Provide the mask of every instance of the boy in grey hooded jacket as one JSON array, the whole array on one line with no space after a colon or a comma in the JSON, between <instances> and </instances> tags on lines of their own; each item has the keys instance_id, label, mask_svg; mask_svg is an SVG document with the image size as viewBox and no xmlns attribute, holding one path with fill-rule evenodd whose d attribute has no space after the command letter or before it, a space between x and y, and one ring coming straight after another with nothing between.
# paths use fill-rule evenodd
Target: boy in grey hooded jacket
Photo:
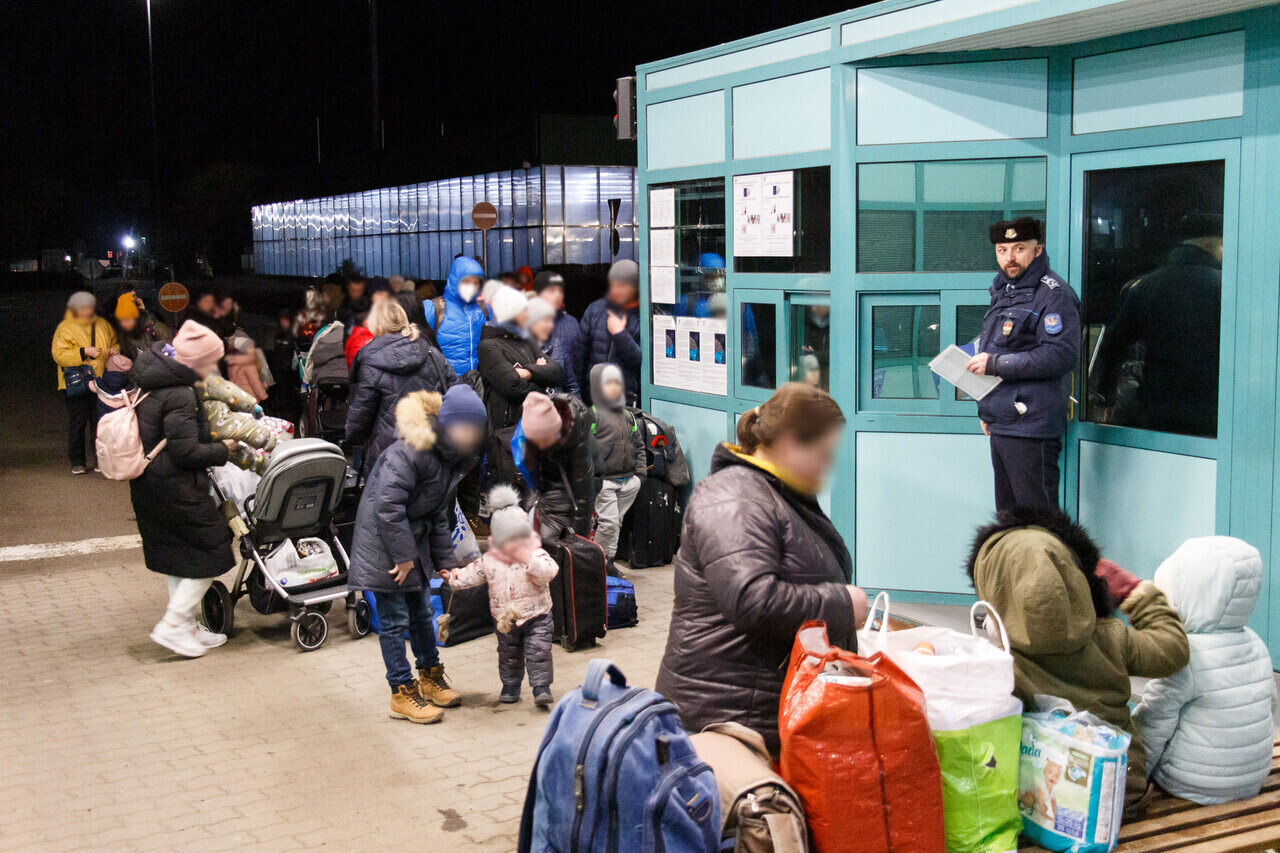
<instances>
[{"instance_id":1,"label":"boy in grey hooded jacket","mask_svg":"<svg viewBox=\"0 0 1280 853\"><path fill-rule=\"evenodd\" d=\"M597 520L595 539L611 562L617 551L622 520L635 500L647 471L643 431L634 414L625 407L625 386L622 371L615 363L596 364L590 371L591 396L594 403L592 409L595 419L592 425L594 468L602 483L595 505Z\"/></svg>"}]
</instances>

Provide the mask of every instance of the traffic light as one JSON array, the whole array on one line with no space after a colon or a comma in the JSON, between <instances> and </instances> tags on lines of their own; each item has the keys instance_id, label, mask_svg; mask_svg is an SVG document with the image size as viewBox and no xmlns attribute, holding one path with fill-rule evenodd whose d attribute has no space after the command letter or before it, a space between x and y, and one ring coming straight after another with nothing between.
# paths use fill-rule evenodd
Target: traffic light
<instances>
[{"instance_id":1,"label":"traffic light","mask_svg":"<svg viewBox=\"0 0 1280 853\"><path fill-rule=\"evenodd\" d=\"M615 108L614 122L618 140L633 140L637 139L635 76L617 78L614 92Z\"/></svg>"}]
</instances>

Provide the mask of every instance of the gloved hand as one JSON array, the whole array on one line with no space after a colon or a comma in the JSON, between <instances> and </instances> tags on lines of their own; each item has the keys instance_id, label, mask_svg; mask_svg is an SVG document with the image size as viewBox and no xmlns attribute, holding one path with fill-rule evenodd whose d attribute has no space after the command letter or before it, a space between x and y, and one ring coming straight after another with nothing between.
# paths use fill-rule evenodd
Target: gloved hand
<instances>
[{"instance_id":1,"label":"gloved hand","mask_svg":"<svg viewBox=\"0 0 1280 853\"><path fill-rule=\"evenodd\" d=\"M1096 574L1103 579L1114 601L1118 604L1123 602L1140 583L1141 579L1112 561L1105 559L1099 559L1096 568Z\"/></svg>"}]
</instances>

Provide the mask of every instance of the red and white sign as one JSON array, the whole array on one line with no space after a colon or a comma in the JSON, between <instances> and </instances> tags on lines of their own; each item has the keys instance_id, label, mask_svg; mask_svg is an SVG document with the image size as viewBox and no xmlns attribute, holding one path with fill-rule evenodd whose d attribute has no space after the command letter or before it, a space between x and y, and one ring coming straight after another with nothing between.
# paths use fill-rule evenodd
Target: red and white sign
<instances>
[{"instance_id":1,"label":"red and white sign","mask_svg":"<svg viewBox=\"0 0 1280 853\"><path fill-rule=\"evenodd\" d=\"M184 310L189 302L189 292L185 286L177 282L169 282L161 287L158 293L158 300L160 305L165 311L175 314Z\"/></svg>"}]
</instances>

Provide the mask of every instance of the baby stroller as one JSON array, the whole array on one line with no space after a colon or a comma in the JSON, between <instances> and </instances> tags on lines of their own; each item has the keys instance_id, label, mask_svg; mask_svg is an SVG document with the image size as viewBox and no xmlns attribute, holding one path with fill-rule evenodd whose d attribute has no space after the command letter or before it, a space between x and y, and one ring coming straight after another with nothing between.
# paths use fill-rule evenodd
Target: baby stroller
<instances>
[{"instance_id":1,"label":"baby stroller","mask_svg":"<svg viewBox=\"0 0 1280 853\"><path fill-rule=\"evenodd\" d=\"M234 622L234 606L241 597L248 595L254 608L264 614L288 611L291 622L291 638L300 651L311 651L323 645L328 635L327 613L335 600L345 600L348 634L357 639L370 633L372 611L368 602L347 587L348 553L333 531L333 516L343 495L349 472L345 458L337 446L317 438L298 438L278 445L254 493L235 509L249 530L240 539L241 560L230 588L215 580L202 602L202 618L209 630L230 635ZM215 481L214 488L220 502L226 498ZM304 544L313 556L303 557L299 546Z\"/></svg>"},{"instance_id":2,"label":"baby stroller","mask_svg":"<svg viewBox=\"0 0 1280 853\"><path fill-rule=\"evenodd\" d=\"M340 322L333 322L317 332L308 351L299 361L304 402L299 432L301 436L315 437L336 443L344 439L347 402L350 388L349 375L344 352L344 325Z\"/></svg>"}]
</instances>

